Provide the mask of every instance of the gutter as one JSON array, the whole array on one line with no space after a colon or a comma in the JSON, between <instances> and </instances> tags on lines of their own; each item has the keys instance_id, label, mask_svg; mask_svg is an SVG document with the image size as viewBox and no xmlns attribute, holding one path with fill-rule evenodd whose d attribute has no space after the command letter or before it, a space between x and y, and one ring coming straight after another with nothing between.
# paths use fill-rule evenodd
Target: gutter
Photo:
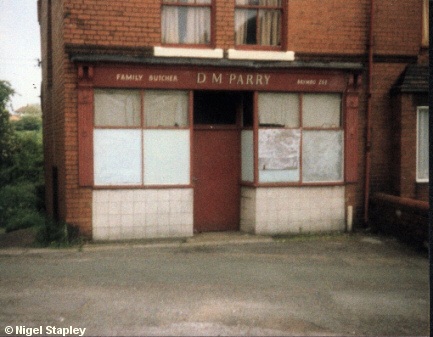
<instances>
[{"instance_id":1,"label":"gutter","mask_svg":"<svg viewBox=\"0 0 433 337\"><path fill-rule=\"evenodd\" d=\"M372 102L372 84L373 62L374 42L373 44L374 34L374 0L371 0L370 6L370 21L369 32L368 55L368 78L367 101L366 131L366 150L365 187L364 191L365 195L364 204L365 204L364 215L364 222L368 224L369 216L369 205L370 183L371 157L371 124Z\"/></svg>"}]
</instances>

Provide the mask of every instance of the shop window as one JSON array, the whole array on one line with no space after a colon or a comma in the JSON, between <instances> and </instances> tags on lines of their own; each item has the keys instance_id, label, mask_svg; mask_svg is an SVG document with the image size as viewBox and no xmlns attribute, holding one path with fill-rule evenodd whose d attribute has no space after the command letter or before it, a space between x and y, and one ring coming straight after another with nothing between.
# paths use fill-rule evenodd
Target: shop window
<instances>
[{"instance_id":1,"label":"shop window","mask_svg":"<svg viewBox=\"0 0 433 337\"><path fill-rule=\"evenodd\" d=\"M416 176L417 182L429 182L429 107L418 107L417 112L417 159Z\"/></svg>"},{"instance_id":2,"label":"shop window","mask_svg":"<svg viewBox=\"0 0 433 337\"><path fill-rule=\"evenodd\" d=\"M211 40L211 0L162 0L162 17L161 21L162 39L162 44L210 44Z\"/></svg>"},{"instance_id":3,"label":"shop window","mask_svg":"<svg viewBox=\"0 0 433 337\"><path fill-rule=\"evenodd\" d=\"M141 126L141 92L138 90L109 90L111 89L100 90L96 89L94 94L95 104L95 125L100 127L111 126L120 126L124 127Z\"/></svg>"},{"instance_id":4,"label":"shop window","mask_svg":"<svg viewBox=\"0 0 433 337\"><path fill-rule=\"evenodd\" d=\"M302 94L302 111L303 127L332 128L341 127L341 94Z\"/></svg>"},{"instance_id":5,"label":"shop window","mask_svg":"<svg viewBox=\"0 0 433 337\"><path fill-rule=\"evenodd\" d=\"M283 0L236 0L235 19L235 43L239 46L246 45L269 46L281 46L281 40L283 4Z\"/></svg>"},{"instance_id":6,"label":"shop window","mask_svg":"<svg viewBox=\"0 0 433 337\"><path fill-rule=\"evenodd\" d=\"M188 127L189 95L187 91L165 90L129 90L95 89L95 129L93 134L94 154L94 182L96 186L151 185L185 185L190 183L190 136L190 132Z\"/></svg>"},{"instance_id":7,"label":"shop window","mask_svg":"<svg viewBox=\"0 0 433 337\"><path fill-rule=\"evenodd\" d=\"M271 183L296 182L314 183L329 182L342 182L344 178L343 168L344 164L344 132L342 126L341 94L328 93L324 94L270 93L259 93L258 100L259 126L259 182Z\"/></svg>"},{"instance_id":8,"label":"shop window","mask_svg":"<svg viewBox=\"0 0 433 337\"><path fill-rule=\"evenodd\" d=\"M260 93L258 103L258 108L260 112L259 117L259 125L263 127L299 127L300 120L299 119L299 94L281 93Z\"/></svg>"},{"instance_id":9,"label":"shop window","mask_svg":"<svg viewBox=\"0 0 433 337\"><path fill-rule=\"evenodd\" d=\"M188 125L188 104L189 96L187 91L172 91L150 90L146 90L144 98L144 105L145 125L148 127L171 126L179 127L178 126L184 127Z\"/></svg>"},{"instance_id":10,"label":"shop window","mask_svg":"<svg viewBox=\"0 0 433 337\"><path fill-rule=\"evenodd\" d=\"M94 132L94 179L95 185L140 185L142 182L141 174L142 170L141 157L142 150L141 145L141 130L97 129Z\"/></svg>"}]
</instances>

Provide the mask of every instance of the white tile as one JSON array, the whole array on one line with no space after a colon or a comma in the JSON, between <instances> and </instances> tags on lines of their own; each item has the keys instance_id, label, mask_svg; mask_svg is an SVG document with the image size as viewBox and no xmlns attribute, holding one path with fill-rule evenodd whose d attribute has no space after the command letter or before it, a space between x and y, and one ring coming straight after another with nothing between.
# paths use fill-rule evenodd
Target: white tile
<instances>
[{"instance_id":1,"label":"white tile","mask_svg":"<svg viewBox=\"0 0 433 337\"><path fill-rule=\"evenodd\" d=\"M169 213L163 213L165 214L158 213L158 225L165 226L169 225L170 223L170 217Z\"/></svg>"},{"instance_id":2,"label":"white tile","mask_svg":"<svg viewBox=\"0 0 433 337\"><path fill-rule=\"evenodd\" d=\"M170 204L169 200L158 201L158 213L161 214L168 214L170 211Z\"/></svg>"},{"instance_id":3,"label":"white tile","mask_svg":"<svg viewBox=\"0 0 433 337\"><path fill-rule=\"evenodd\" d=\"M175 225L175 226L183 224L182 223L181 219L182 221L180 214L182 213L170 213L169 217L169 221L170 225Z\"/></svg>"},{"instance_id":4,"label":"white tile","mask_svg":"<svg viewBox=\"0 0 433 337\"><path fill-rule=\"evenodd\" d=\"M118 240L122 239L122 237L120 227L111 227L108 229L109 235L109 240Z\"/></svg>"},{"instance_id":5,"label":"white tile","mask_svg":"<svg viewBox=\"0 0 433 337\"><path fill-rule=\"evenodd\" d=\"M108 208L108 214L111 215L116 215L121 214L121 203L119 202L110 202Z\"/></svg>"},{"instance_id":6,"label":"white tile","mask_svg":"<svg viewBox=\"0 0 433 337\"><path fill-rule=\"evenodd\" d=\"M169 190L169 200L172 201L178 201L182 200L182 193L181 189L173 189Z\"/></svg>"},{"instance_id":7,"label":"white tile","mask_svg":"<svg viewBox=\"0 0 433 337\"><path fill-rule=\"evenodd\" d=\"M137 240L138 239L146 238L146 227L144 226L135 226L133 230L134 230L134 236Z\"/></svg>"},{"instance_id":8,"label":"white tile","mask_svg":"<svg viewBox=\"0 0 433 337\"><path fill-rule=\"evenodd\" d=\"M134 213L134 203L131 201L121 202L121 209L120 211L122 215L128 214L129 215L135 214Z\"/></svg>"},{"instance_id":9,"label":"white tile","mask_svg":"<svg viewBox=\"0 0 433 337\"><path fill-rule=\"evenodd\" d=\"M142 201L136 201L135 203L134 201L133 208L134 208L133 211L134 215L137 214L145 214L146 212L146 203Z\"/></svg>"},{"instance_id":10,"label":"white tile","mask_svg":"<svg viewBox=\"0 0 433 337\"><path fill-rule=\"evenodd\" d=\"M157 214L158 212L158 202L156 201L148 201L146 207L146 213L149 214Z\"/></svg>"},{"instance_id":11,"label":"white tile","mask_svg":"<svg viewBox=\"0 0 433 337\"><path fill-rule=\"evenodd\" d=\"M157 227L155 226L147 226L146 229L146 237L151 238L153 238L157 236Z\"/></svg>"},{"instance_id":12,"label":"white tile","mask_svg":"<svg viewBox=\"0 0 433 337\"><path fill-rule=\"evenodd\" d=\"M109 215L108 218L108 226L112 228L115 228L120 226L121 216L119 214L115 214L113 215Z\"/></svg>"},{"instance_id":13,"label":"white tile","mask_svg":"<svg viewBox=\"0 0 433 337\"><path fill-rule=\"evenodd\" d=\"M170 213L181 213L182 211L182 202L178 200L170 200Z\"/></svg>"},{"instance_id":14,"label":"white tile","mask_svg":"<svg viewBox=\"0 0 433 337\"><path fill-rule=\"evenodd\" d=\"M170 190L168 189L161 189L157 191L157 200L160 201L169 201L170 199Z\"/></svg>"},{"instance_id":15,"label":"white tile","mask_svg":"<svg viewBox=\"0 0 433 337\"><path fill-rule=\"evenodd\" d=\"M188 201L182 201L181 204L181 209L182 213L192 213L193 209L192 202Z\"/></svg>"},{"instance_id":16,"label":"white tile","mask_svg":"<svg viewBox=\"0 0 433 337\"><path fill-rule=\"evenodd\" d=\"M108 220L109 216L105 214L100 214L102 215L98 215L93 218L93 222L92 224L93 228L95 228L106 227L108 224Z\"/></svg>"},{"instance_id":17,"label":"white tile","mask_svg":"<svg viewBox=\"0 0 433 337\"><path fill-rule=\"evenodd\" d=\"M125 190L124 193L123 201L133 202L134 200L134 191L132 190Z\"/></svg>"},{"instance_id":18,"label":"white tile","mask_svg":"<svg viewBox=\"0 0 433 337\"><path fill-rule=\"evenodd\" d=\"M153 226L158 225L158 221L159 215L157 213L154 213L150 214L146 214L146 226Z\"/></svg>"},{"instance_id":19,"label":"white tile","mask_svg":"<svg viewBox=\"0 0 433 337\"><path fill-rule=\"evenodd\" d=\"M121 215L121 226L124 227L132 227L134 224L134 216L131 214L125 214Z\"/></svg>"},{"instance_id":20,"label":"white tile","mask_svg":"<svg viewBox=\"0 0 433 337\"><path fill-rule=\"evenodd\" d=\"M147 194L145 189L141 189L143 190L133 190L133 201L136 202L145 202L146 200L146 196Z\"/></svg>"},{"instance_id":21,"label":"white tile","mask_svg":"<svg viewBox=\"0 0 433 337\"><path fill-rule=\"evenodd\" d=\"M146 214L137 214L137 213L133 215L133 225L136 226L144 226L146 223Z\"/></svg>"},{"instance_id":22,"label":"white tile","mask_svg":"<svg viewBox=\"0 0 433 337\"><path fill-rule=\"evenodd\" d=\"M193 189L181 189L181 200L184 201L192 201L193 199Z\"/></svg>"},{"instance_id":23,"label":"white tile","mask_svg":"<svg viewBox=\"0 0 433 337\"><path fill-rule=\"evenodd\" d=\"M148 201L152 201L156 202L158 199L158 190L147 190L146 193L146 200Z\"/></svg>"},{"instance_id":24,"label":"white tile","mask_svg":"<svg viewBox=\"0 0 433 337\"><path fill-rule=\"evenodd\" d=\"M109 214L109 203L107 202L99 202L95 204L94 205L94 206L96 214L101 214L99 215L105 214Z\"/></svg>"}]
</instances>

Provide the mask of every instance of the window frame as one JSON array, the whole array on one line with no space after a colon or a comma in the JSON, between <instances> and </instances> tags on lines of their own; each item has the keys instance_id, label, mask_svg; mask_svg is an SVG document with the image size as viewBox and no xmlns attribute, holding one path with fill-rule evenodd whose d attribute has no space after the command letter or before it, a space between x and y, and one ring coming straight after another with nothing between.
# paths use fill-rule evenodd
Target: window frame
<instances>
[{"instance_id":1,"label":"window frame","mask_svg":"<svg viewBox=\"0 0 433 337\"><path fill-rule=\"evenodd\" d=\"M419 167L420 147L419 148L420 140L420 115L421 111L426 111L429 118L430 118L429 113L429 106L419 106L417 107L416 128L416 182L419 183L428 183L429 181L429 177L427 173L427 178L420 178L419 175ZM427 150L429 147L429 139L427 139ZM430 131L428 123L426 127L428 131ZM429 163L429 157L427 160L427 166ZM429 172L429 168L427 171ZM429 154L428 150L427 153Z\"/></svg>"},{"instance_id":2,"label":"window frame","mask_svg":"<svg viewBox=\"0 0 433 337\"><path fill-rule=\"evenodd\" d=\"M141 171L140 175L141 179L141 184L110 184L106 185L96 184L94 177L92 178L93 182L92 187L95 189L114 189L147 188L175 188L192 187L192 172L191 161L189 168L188 183L176 184L150 184L145 181L145 164L146 158L144 142L146 130L162 130L173 131L180 130L189 131L189 155L191 159L192 150L192 130L193 124L192 117L192 99L193 91L186 89L164 89L142 88L119 88L95 87L93 92L106 90L133 91L139 91L141 100L140 111L140 125L127 126L117 125L102 126L96 124L95 119L96 115L95 100L93 106L93 134L95 130L136 130L141 132L141 141L140 145L141 149ZM183 126L150 126L146 125L145 99L146 91L167 91L165 92L181 91L186 92L188 96L187 119L187 125ZM95 174L95 157L93 157L93 174Z\"/></svg>"},{"instance_id":3,"label":"window frame","mask_svg":"<svg viewBox=\"0 0 433 337\"><path fill-rule=\"evenodd\" d=\"M160 23L161 39L161 45L165 47L190 48L214 48L215 46L215 0L210 0L210 4L201 4L196 2L199 0L193 0L195 3L189 3L181 2L181 0L174 0L170 2L165 2L168 0L161 0L160 5L161 5L160 9L161 17ZM166 6L180 7L201 8L210 8L210 32L209 43L196 43L198 44L190 43L164 43L162 40L163 21L162 19L163 7Z\"/></svg>"},{"instance_id":4,"label":"window frame","mask_svg":"<svg viewBox=\"0 0 433 337\"><path fill-rule=\"evenodd\" d=\"M235 49L242 50L254 50L277 51L287 50L286 40L287 28L286 18L287 16L287 0L281 0L281 6L254 5L238 5L235 0L234 15L234 34L235 38L234 43ZM276 45L274 46L270 45L252 44L236 44L236 11L240 9L249 10L257 10L256 21L256 36L257 42L259 39L259 19L260 21L259 12L261 10L280 10L280 45Z\"/></svg>"},{"instance_id":5,"label":"window frame","mask_svg":"<svg viewBox=\"0 0 433 337\"><path fill-rule=\"evenodd\" d=\"M345 101L345 95L341 92L293 92L261 91L257 93L254 104L255 108L254 115L255 143L255 152L256 160L254 171L256 172L253 185L270 187L275 186L316 186L339 185L346 185L346 167L345 163L346 159L346 117L344 99ZM267 129L300 130L299 161L299 180L295 181L266 182L260 181L259 155L258 140L260 130L265 130ZM303 131L323 131L341 131L342 135L341 180L333 181L305 181L303 178L303 140L304 136ZM259 93L285 93L290 94L294 93L299 95L299 127L274 127L260 126L259 122L260 118L260 113L258 107ZM304 126L303 115L303 101L302 103L303 94L336 94L340 95L340 125L337 127L327 127L323 128L319 127L312 127ZM247 181L242 181L242 183L247 185L252 183ZM247 130L251 128L245 126L242 130Z\"/></svg>"}]
</instances>

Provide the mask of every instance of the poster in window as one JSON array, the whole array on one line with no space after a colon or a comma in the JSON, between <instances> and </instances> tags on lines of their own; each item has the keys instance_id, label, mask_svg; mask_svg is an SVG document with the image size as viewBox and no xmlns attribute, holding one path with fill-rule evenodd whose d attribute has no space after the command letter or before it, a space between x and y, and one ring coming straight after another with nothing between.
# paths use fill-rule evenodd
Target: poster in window
<instances>
[{"instance_id":1,"label":"poster in window","mask_svg":"<svg viewBox=\"0 0 433 337\"><path fill-rule=\"evenodd\" d=\"M299 165L301 130L277 129L263 129L259 131L259 170L293 170L298 169Z\"/></svg>"}]
</instances>

